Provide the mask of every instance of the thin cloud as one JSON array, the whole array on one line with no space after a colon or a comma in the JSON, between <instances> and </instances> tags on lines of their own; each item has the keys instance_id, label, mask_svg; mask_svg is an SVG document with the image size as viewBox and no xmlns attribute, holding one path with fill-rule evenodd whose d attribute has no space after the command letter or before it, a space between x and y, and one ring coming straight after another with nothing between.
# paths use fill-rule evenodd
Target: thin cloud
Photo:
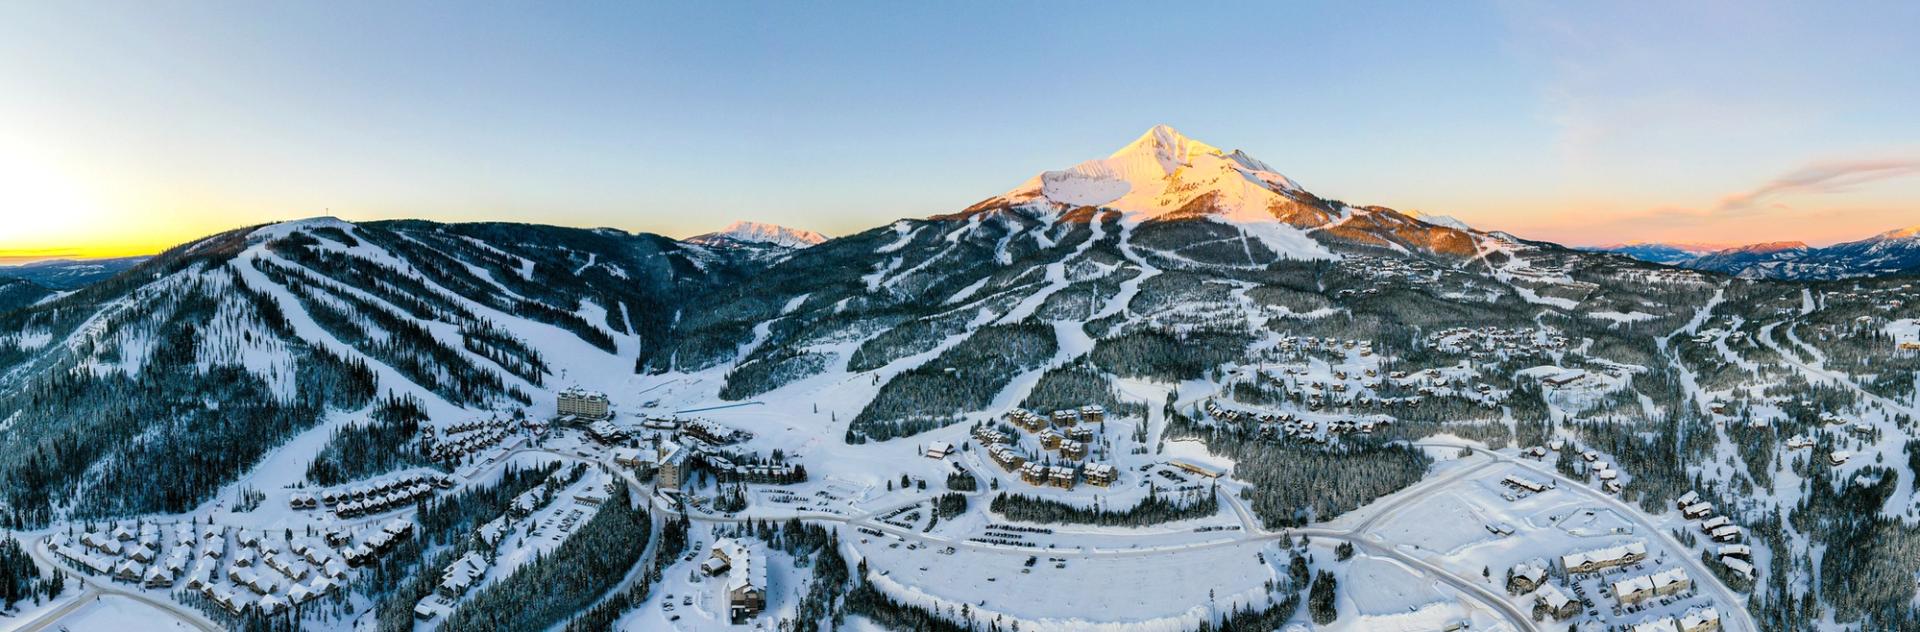
<instances>
[{"instance_id":1,"label":"thin cloud","mask_svg":"<svg viewBox=\"0 0 1920 632\"><path fill-rule=\"evenodd\" d=\"M1829 194L1843 192L1856 185L1920 174L1920 159L1896 159L1892 160L1868 160L1815 163L1781 176L1757 188L1723 196L1714 209L1714 213L1744 213L1766 208L1785 208L1780 204L1766 204L1770 200L1785 195L1809 193L1816 194Z\"/></svg>"},{"instance_id":2,"label":"thin cloud","mask_svg":"<svg viewBox=\"0 0 1920 632\"><path fill-rule=\"evenodd\" d=\"M6 249L0 248L0 266L10 266L52 259L75 258L80 258L81 254L79 250L66 248L50 249Z\"/></svg>"}]
</instances>

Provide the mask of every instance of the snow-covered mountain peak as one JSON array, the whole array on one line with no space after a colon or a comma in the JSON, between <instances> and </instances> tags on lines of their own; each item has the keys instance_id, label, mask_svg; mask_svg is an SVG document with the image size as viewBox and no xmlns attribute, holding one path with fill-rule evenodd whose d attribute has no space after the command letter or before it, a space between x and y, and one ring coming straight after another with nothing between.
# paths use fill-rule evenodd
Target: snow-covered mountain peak
<instances>
[{"instance_id":1,"label":"snow-covered mountain peak","mask_svg":"<svg viewBox=\"0 0 1920 632\"><path fill-rule=\"evenodd\" d=\"M1185 136L1170 126L1162 124L1153 127L1132 142L1110 155L1108 159L1135 160L1148 157L1161 165L1163 173L1170 173L1181 167L1189 165L1192 157L1198 155L1218 155L1223 153L1220 149Z\"/></svg>"},{"instance_id":2,"label":"snow-covered mountain peak","mask_svg":"<svg viewBox=\"0 0 1920 632\"><path fill-rule=\"evenodd\" d=\"M1403 213L1428 224L1465 231L1472 230L1471 226L1460 220L1451 216L1425 213L1417 210L1410 210Z\"/></svg>"},{"instance_id":3,"label":"snow-covered mountain peak","mask_svg":"<svg viewBox=\"0 0 1920 632\"><path fill-rule=\"evenodd\" d=\"M1170 126L1157 125L1104 159L1089 160L1068 169L1043 172L1001 197L1015 204L1046 202L1068 207L1097 206L1123 211L1130 221L1139 221L1181 210L1196 210L1236 220L1272 220L1269 208L1303 189L1261 161L1241 151L1226 152L1214 146L1183 135ZM1207 208L1190 209L1188 205L1207 197Z\"/></svg>"},{"instance_id":4,"label":"snow-covered mountain peak","mask_svg":"<svg viewBox=\"0 0 1920 632\"><path fill-rule=\"evenodd\" d=\"M295 220L284 221L262 226L253 232L252 236L262 241L285 237L303 229L334 228L348 230L352 227L351 223L334 216L318 216Z\"/></svg>"},{"instance_id":5,"label":"snow-covered mountain peak","mask_svg":"<svg viewBox=\"0 0 1920 632\"><path fill-rule=\"evenodd\" d=\"M1883 240L1912 239L1920 238L1920 225L1916 225L1889 231L1876 235L1875 239Z\"/></svg>"},{"instance_id":6,"label":"snow-covered mountain peak","mask_svg":"<svg viewBox=\"0 0 1920 632\"><path fill-rule=\"evenodd\" d=\"M688 241L704 243L722 239L748 243L765 244L797 249L809 247L827 241L826 237L816 232L792 228L766 223L747 221L735 221L720 231L689 238Z\"/></svg>"},{"instance_id":7,"label":"snow-covered mountain peak","mask_svg":"<svg viewBox=\"0 0 1920 632\"><path fill-rule=\"evenodd\" d=\"M1805 250L1810 247L1805 243L1800 241L1776 241L1774 242L1759 243L1728 249L1728 252L1753 253L1774 253L1788 251Z\"/></svg>"}]
</instances>

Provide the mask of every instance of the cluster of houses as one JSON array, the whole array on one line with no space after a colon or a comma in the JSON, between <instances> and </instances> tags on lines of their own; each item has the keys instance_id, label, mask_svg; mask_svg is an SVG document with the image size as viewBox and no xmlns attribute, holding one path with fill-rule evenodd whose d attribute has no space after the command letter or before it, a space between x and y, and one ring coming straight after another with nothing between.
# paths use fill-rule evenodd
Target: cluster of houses
<instances>
[{"instance_id":1,"label":"cluster of houses","mask_svg":"<svg viewBox=\"0 0 1920 632\"><path fill-rule=\"evenodd\" d=\"M343 557L350 566L358 567L372 562L380 555L386 552L403 539L411 535L413 528L413 522L397 518L388 522L359 544L343 552Z\"/></svg>"},{"instance_id":2,"label":"cluster of houses","mask_svg":"<svg viewBox=\"0 0 1920 632\"><path fill-rule=\"evenodd\" d=\"M1359 273L1366 274L1375 279L1400 279L1416 283L1431 283L1438 274L1446 274L1454 271L1450 269L1436 267L1420 259L1408 257L1378 257L1363 255L1347 255L1353 258L1353 264L1347 268ZM1371 294L1380 284L1374 284L1360 293Z\"/></svg>"},{"instance_id":3,"label":"cluster of houses","mask_svg":"<svg viewBox=\"0 0 1920 632\"><path fill-rule=\"evenodd\" d=\"M767 586L767 558L764 546L759 541L723 538L715 542L701 568L710 576L726 576L725 592L729 621L735 624L745 623L765 610Z\"/></svg>"},{"instance_id":4,"label":"cluster of houses","mask_svg":"<svg viewBox=\"0 0 1920 632\"><path fill-rule=\"evenodd\" d=\"M1631 632L1715 632L1721 628L1720 616L1716 609L1710 606L1690 608L1679 617L1663 616L1650 618L1633 626Z\"/></svg>"},{"instance_id":5,"label":"cluster of houses","mask_svg":"<svg viewBox=\"0 0 1920 632\"><path fill-rule=\"evenodd\" d=\"M637 448L617 448L612 452L615 464L640 470L650 468L654 471L656 486L661 489L678 490L686 482L692 466L698 465L710 472L721 482L739 482L776 485L787 485L805 482L810 478L804 465L796 462L773 462L754 455L731 455L703 441L668 442L659 451L650 451ZM740 457L760 462L738 463Z\"/></svg>"},{"instance_id":6,"label":"cluster of houses","mask_svg":"<svg viewBox=\"0 0 1920 632\"><path fill-rule=\"evenodd\" d=\"M1019 474L1022 481L1028 484L1038 486L1051 486L1070 490L1074 488L1077 479L1074 468L1056 465L1052 466L1046 465L1036 462L1026 462L1019 470Z\"/></svg>"},{"instance_id":7,"label":"cluster of houses","mask_svg":"<svg viewBox=\"0 0 1920 632\"><path fill-rule=\"evenodd\" d=\"M1589 475L1599 482L1602 490L1614 494L1620 493L1623 488L1620 478L1621 472L1609 462L1601 460L1601 454L1590 448L1576 451L1580 460L1574 464L1577 472ZM1563 439L1556 439L1548 444L1552 450L1565 453L1567 444ZM1536 453L1529 453L1528 456L1535 456ZM1542 451L1538 456L1545 456Z\"/></svg>"},{"instance_id":8,"label":"cluster of houses","mask_svg":"<svg viewBox=\"0 0 1920 632\"><path fill-rule=\"evenodd\" d=\"M1328 422L1325 435L1321 434L1319 422L1301 419L1290 413L1258 413L1227 408L1210 399L1203 404L1203 409L1211 418L1225 422L1250 424L1259 423L1258 433L1262 438L1273 439L1285 438L1311 443L1326 443L1335 435L1352 433L1371 434L1380 426L1391 423L1391 418L1385 417L1374 419L1341 419ZM1308 407L1318 409L1310 397Z\"/></svg>"},{"instance_id":9,"label":"cluster of houses","mask_svg":"<svg viewBox=\"0 0 1920 632\"><path fill-rule=\"evenodd\" d=\"M1353 352L1363 357L1371 357L1373 353L1371 341L1347 339L1343 340L1334 337L1320 338L1310 336L1297 338L1289 336L1279 339L1275 349L1286 354L1301 351L1319 351L1335 353Z\"/></svg>"},{"instance_id":10,"label":"cluster of houses","mask_svg":"<svg viewBox=\"0 0 1920 632\"><path fill-rule=\"evenodd\" d=\"M722 482L741 482L765 484L793 484L807 481L807 472L802 464L788 462L736 463L735 458L711 446L700 444L695 444L689 448L696 459ZM755 455L741 458L762 459Z\"/></svg>"},{"instance_id":11,"label":"cluster of houses","mask_svg":"<svg viewBox=\"0 0 1920 632\"><path fill-rule=\"evenodd\" d=\"M1068 429L1073 428L1082 423L1104 423L1106 413L1102 406L1088 405L1077 409L1072 408L1056 410L1049 415L1045 415L1018 407L1007 414L1007 421L1031 433L1038 433L1050 428Z\"/></svg>"},{"instance_id":12,"label":"cluster of houses","mask_svg":"<svg viewBox=\"0 0 1920 632\"><path fill-rule=\"evenodd\" d=\"M1088 452L1088 444L1094 440L1094 431L1085 427L1067 427L1064 432L1054 428L1050 428L1040 431L1036 436L1043 450L1056 451L1061 458L1076 461L1086 457Z\"/></svg>"},{"instance_id":13,"label":"cluster of houses","mask_svg":"<svg viewBox=\"0 0 1920 632\"><path fill-rule=\"evenodd\" d=\"M1031 485L1073 489L1082 478L1089 484L1106 487L1117 481L1118 469L1107 463L1090 463L1077 467L1070 465L1050 465L1031 460L1017 448L1015 436L984 424L975 428L971 436L985 448L990 460L1007 472L1017 473L1022 481ZM1106 414L1103 406L1089 405L1075 409L1062 409L1045 416L1029 410L1017 408L1007 413L1007 419L1012 425L1034 434L1041 450L1056 452L1061 460L1071 463L1086 458L1096 435L1090 424L1104 423ZM935 450L950 450L951 446L935 445L926 454L933 458L943 458L945 453L935 456Z\"/></svg>"},{"instance_id":14,"label":"cluster of houses","mask_svg":"<svg viewBox=\"0 0 1920 632\"><path fill-rule=\"evenodd\" d=\"M1427 342L1431 347L1446 353L1467 354L1470 358L1479 359L1489 355L1506 356L1529 353L1542 353L1566 349L1568 341L1564 335L1547 333L1543 330L1532 328L1513 329L1489 326L1476 328L1458 327L1443 330L1427 335Z\"/></svg>"},{"instance_id":15,"label":"cluster of houses","mask_svg":"<svg viewBox=\"0 0 1920 632\"><path fill-rule=\"evenodd\" d=\"M322 490L318 500L342 518L352 518L380 513L409 505L431 494L436 488L449 489L456 483L451 476L444 474L412 473L344 487ZM296 509L311 509L317 506L314 496L303 492L290 495L289 504Z\"/></svg>"},{"instance_id":16,"label":"cluster of houses","mask_svg":"<svg viewBox=\"0 0 1920 632\"><path fill-rule=\"evenodd\" d=\"M1567 590L1549 581L1547 563L1537 558L1512 567L1508 572L1507 590L1514 595L1533 594L1535 616L1550 616L1557 620L1564 620L1577 615L1582 609L1582 602L1569 595ZM1637 564L1647 559L1647 547L1645 541L1635 541L1600 549L1565 554L1558 559L1562 569L1569 574L1595 573ZM1623 605L1631 605L1657 595L1668 595L1686 591L1691 588L1691 582L1683 570L1675 569L1613 582L1613 592Z\"/></svg>"},{"instance_id":17,"label":"cluster of houses","mask_svg":"<svg viewBox=\"0 0 1920 632\"><path fill-rule=\"evenodd\" d=\"M1750 546L1745 544L1723 544L1716 547L1715 554L1721 564L1730 570L1749 579L1755 578L1755 569L1752 562L1752 552Z\"/></svg>"},{"instance_id":18,"label":"cluster of houses","mask_svg":"<svg viewBox=\"0 0 1920 632\"><path fill-rule=\"evenodd\" d=\"M430 596L417 603L413 611L415 618L423 621L433 619L443 612L451 602L438 600L454 600L462 596L481 580L490 566L485 557L476 551L468 551L442 571L434 596Z\"/></svg>"},{"instance_id":19,"label":"cluster of houses","mask_svg":"<svg viewBox=\"0 0 1920 632\"><path fill-rule=\"evenodd\" d=\"M121 524L106 532L89 531L81 535L77 546L63 535L48 538L48 549L91 573L107 576L115 580L155 587L171 587L194 561L193 549L199 540L192 524L177 523L171 538L163 538L158 523L143 523L137 530ZM171 553L162 561L161 552L170 548Z\"/></svg>"},{"instance_id":20,"label":"cluster of houses","mask_svg":"<svg viewBox=\"0 0 1920 632\"><path fill-rule=\"evenodd\" d=\"M1675 505L1686 519L1697 521L1701 531L1719 543L1737 543L1743 541L1744 533L1741 527L1731 524L1729 517L1722 515L1715 516L1713 504L1701 501L1698 492L1690 491L1676 499ZM1749 576L1752 569L1748 566Z\"/></svg>"},{"instance_id":21,"label":"cluster of houses","mask_svg":"<svg viewBox=\"0 0 1920 632\"><path fill-rule=\"evenodd\" d=\"M508 437L512 429L512 424L506 420L493 419L484 421L472 421L451 425L442 432L430 424L420 425L422 448L430 459L440 463L455 463L476 452L498 445Z\"/></svg>"},{"instance_id":22,"label":"cluster of houses","mask_svg":"<svg viewBox=\"0 0 1920 632\"><path fill-rule=\"evenodd\" d=\"M184 581L184 588L195 591L233 615L253 609L269 615L338 591L347 579L349 567L328 543L315 538L297 538L286 544L284 552L281 544L258 532L240 531L233 536L238 548L228 554L228 529L210 523L197 528L191 523L175 523L171 539L162 539L158 524L144 523L137 533L122 525L108 532L83 534L77 547L58 534L47 540L48 549L88 571L147 588L169 589ZM170 554L163 560L158 557L164 543ZM332 531L327 540L340 541ZM219 572L225 560L225 573Z\"/></svg>"}]
</instances>

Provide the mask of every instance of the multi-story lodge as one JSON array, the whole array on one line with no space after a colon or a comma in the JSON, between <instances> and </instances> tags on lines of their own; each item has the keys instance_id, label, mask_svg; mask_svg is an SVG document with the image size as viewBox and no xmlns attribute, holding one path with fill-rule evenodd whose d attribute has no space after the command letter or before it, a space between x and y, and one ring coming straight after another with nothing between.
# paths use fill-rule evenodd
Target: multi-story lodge
<instances>
[{"instance_id":1,"label":"multi-story lodge","mask_svg":"<svg viewBox=\"0 0 1920 632\"><path fill-rule=\"evenodd\" d=\"M1075 484L1075 474L1073 469L1059 466L1053 466L1049 468L1048 483L1056 487L1070 490L1074 488Z\"/></svg>"},{"instance_id":2,"label":"multi-story lodge","mask_svg":"<svg viewBox=\"0 0 1920 632\"><path fill-rule=\"evenodd\" d=\"M1007 443L1011 442L1011 438L1007 437L1004 433L988 426L982 425L974 430L973 435L974 439L984 446L989 446Z\"/></svg>"},{"instance_id":3,"label":"multi-story lodge","mask_svg":"<svg viewBox=\"0 0 1920 632\"><path fill-rule=\"evenodd\" d=\"M573 387L562 391L557 396L557 412L561 415L568 415L589 419L606 419L611 416L607 396L603 393Z\"/></svg>"},{"instance_id":4,"label":"multi-story lodge","mask_svg":"<svg viewBox=\"0 0 1920 632\"><path fill-rule=\"evenodd\" d=\"M1646 559L1647 553L1645 541L1636 541L1627 544L1595 550L1568 554L1561 557L1562 567L1569 573L1584 573L1637 563Z\"/></svg>"},{"instance_id":5,"label":"multi-story lodge","mask_svg":"<svg viewBox=\"0 0 1920 632\"><path fill-rule=\"evenodd\" d=\"M1690 590L1693 584L1683 568L1674 568L1648 575L1638 576L1613 582L1611 586L1616 600L1623 605L1632 605L1655 597L1672 595Z\"/></svg>"},{"instance_id":6,"label":"multi-story lodge","mask_svg":"<svg viewBox=\"0 0 1920 632\"><path fill-rule=\"evenodd\" d=\"M1050 467L1034 462L1027 462L1020 466L1019 470L1020 476L1022 481L1028 484L1038 486L1042 486L1047 483Z\"/></svg>"},{"instance_id":7,"label":"multi-story lodge","mask_svg":"<svg viewBox=\"0 0 1920 632\"><path fill-rule=\"evenodd\" d=\"M1019 469L1026 464L1026 458L1017 451L1003 444L993 444L988 450L990 458L1004 470L1011 472Z\"/></svg>"},{"instance_id":8,"label":"multi-story lodge","mask_svg":"<svg viewBox=\"0 0 1920 632\"><path fill-rule=\"evenodd\" d=\"M1008 420L1015 425L1029 432L1038 432L1047 427L1047 419L1035 413L1024 409L1015 409L1008 414Z\"/></svg>"},{"instance_id":9,"label":"multi-story lodge","mask_svg":"<svg viewBox=\"0 0 1920 632\"><path fill-rule=\"evenodd\" d=\"M1090 484L1105 487L1112 485L1117 478L1117 468L1110 464L1102 463L1087 464L1083 471L1086 481Z\"/></svg>"},{"instance_id":10,"label":"multi-story lodge","mask_svg":"<svg viewBox=\"0 0 1920 632\"><path fill-rule=\"evenodd\" d=\"M656 476L656 487L663 489L679 489L685 480L690 452L683 445L673 444L660 459Z\"/></svg>"},{"instance_id":11,"label":"multi-story lodge","mask_svg":"<svg viewBox=\"0 0 1920 632\"><path fill-rule=\"evenodd\" d=\"M1057 427L1066 428L1072 427L1078 424L1080 420L1079 410L1071 409L1054 410L1051 416L1052 424Z\"/></svg>"}]
</instances>

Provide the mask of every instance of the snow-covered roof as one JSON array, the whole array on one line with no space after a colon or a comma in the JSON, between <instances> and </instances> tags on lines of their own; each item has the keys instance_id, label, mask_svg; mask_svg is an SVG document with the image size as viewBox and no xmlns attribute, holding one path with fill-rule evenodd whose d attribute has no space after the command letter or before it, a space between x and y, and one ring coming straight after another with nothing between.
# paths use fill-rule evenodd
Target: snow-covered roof
<instances>
[{"instance_id":1,"label":"snow-covered roof","mask_svg":"<svg viewBox=\"0 0 1920 632\"><path fill-rule=\"evenodd\" d=\"M1690 609L1681 616L1679 621L1683 629L1691 629L1709 622L1719 622L1720 616L1714 607L1708 606L1706 607L1698 607Z\"/></svg>"},{"instance_id":2,"label":"snow-covered roof","mask_svg":"<svg viewBox=\"0 0 1920 632\"><path fill-rule=\"evenodd\" d=\"M1659 617L1650 618L1637 624L1632 628L1632 632L1673 632L1676 630L1673 618L1664 616Z\"/></svg>"},{"instance_id":3,"label":"snow-covered roof","mask_svg":"<svg viewBox=\"0 0 1920 632\"><path fill-rule=\"evenodd\" d=\"M1588 551L1569 554L1562 556L1562 562L1564 567L1571 569L1595 562L1605 563L1623 559L1633 556L1646 556L1646 545L1644 541L1636 541L1621 545Z\"/></svg>"},{"instance_id":4,"label":"snow-covered roof","mask_svg":"<svg viewBox=\"0 0 1920 632\"><path fill-rule=\"evenodd\" d=\"M1556 584L1546 583L1539 586L1536 598L1550 608L1556 610L1573 601Z\"/></svg>"},{"instance_id":5,"label":"snow-covered roof","mask_svg":"<svg viewBox=\"0 0 1920 632\"><path fill-rule=\"evenodd\" d=\"M764 545L757 541L746 541L729 538L724 538L715 542L712 549L714 555L723 557L728 563L728 573L727 590L732 591L750 587L765 591L767 584L767 574Z\"/></svg>"}]
</instances>

